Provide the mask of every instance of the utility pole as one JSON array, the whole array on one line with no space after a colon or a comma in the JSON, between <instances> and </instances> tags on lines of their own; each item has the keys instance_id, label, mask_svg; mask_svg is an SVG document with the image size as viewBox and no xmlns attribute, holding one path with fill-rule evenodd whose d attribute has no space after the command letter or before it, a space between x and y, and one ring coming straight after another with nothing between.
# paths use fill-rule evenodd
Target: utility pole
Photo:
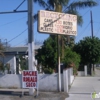
<instances>
[{"instance_id":1,"label":"utility pole","mask_svg":"<svg viewBox=\"0 0 100 100\"><path fill-rule=\"evenodd\" d=\"M93 20L92 15L92 11L90 11L91 21L91 29L92 39L93 37Z\"/></svg>"},{"instance_id":2,"label":"utility pole","mask_svg":"<svg viewBox=\"0 0 100 100\"><path fill-rule=\"evenodd\" d=\"M1 43L1 38L0 40L0 45Z\"/></svg>"},{"instance_id":3,"label":"utility pole","mask_svg":"<svg viewBox=\"0 0 100 100\"><path fill-rule=\"evenodd\" d=\"M33 2L34 4L33 0L27 0L27 5L28 3L27 7L28 5L28 11L27 10L23 10L17 11L18 8L23 4L25 0L13 11L1 12L0 13L0 14L4 14L17 13L21 13L28 12L28 57L29 57L28 62L29 70L33 70L34 72L35 68L35 67L33 63L34 51L34 46L33 33ZM34 91L33 87L32 89L31 87L29 90L29 95L33 95Z\"/></svg>"},{"instance_id":4,"label":"utility pole","mask_svg":"<svg viewBox=\"0 0 100 100\"><path fill-rule=\"evenodd\" d=\"M60 40L60 35L57 35L57 39L58 51L58 80L59 92L61 92L61 73L60 60L60 44L61 40L60 42L61 38ZM55 6L55 11L58 12L62 12L62 6L60 5L55 4L56 8Z\"/></svg>"},{"instance_id":5,"label":"utility pole","mask_svg":"<svg viewBox=\"0 0 100 100\"><path fill-rule=\"evenodd\" d=\"M92 18L92 11L90 11L90 16L91 16L91 35L92 35L92 39L93 39L93 18ZM93 72L94 72L94 64L92 65L93 66ZM94 57L92 56L92 57ZM93 49L93 48L92 48ZM92 54L93 55L93 54Z\"/></svg>"},{"instance_id":6,"label":"utility pole","mask_svg":"<svg viewBox=\"0 0 100 100\"><path fill-rule=\"evenodd\" d=\"M33 45L34 47L33 33L33 0L27 0L28 4L28 58L29 56L28 62L29 70L33 70L34 72L35 68L35 67L33 63L34 52L34 48ZM31 87L29 90L29 95L33 95L34 91L33 87L32 89Z\"/></svg>"}]
</instances>

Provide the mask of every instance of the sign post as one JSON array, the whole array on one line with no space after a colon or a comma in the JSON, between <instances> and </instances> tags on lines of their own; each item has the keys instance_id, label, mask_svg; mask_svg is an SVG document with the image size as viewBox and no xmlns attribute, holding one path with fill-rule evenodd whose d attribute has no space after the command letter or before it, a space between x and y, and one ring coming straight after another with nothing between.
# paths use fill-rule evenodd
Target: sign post
<instances>
[{"instance_id":1,"label":"sign post","mask_svg":"<svg viewBox=\"0 0 100 100\"><path fill-rule=\"evenodd\" d=\"M60 93L61 89L61 82L60 67L60 47L59 43L60 45L60 41L59 39L60 35L69 35L76 36L77 34L77 16L75 15L70 14L60 13L62 9L63 8L59 9L61 8L57 8L54 10L58 12L49 11L41 10L38 12L38 30L41 34L42 33L57 34L58 36L58 42L57 40L58 44L58 78L59 90ZM60 6L56 5L58 6L56 7L62 7Z\"/></svg>"},{"instance_id":2,"label":"sign post","mask_svg":"<svg viewBox=\"0 0 100 100\"><path fill-rule=\"evenodd\" d=\"M61 77L60 73L61 75L60 70L60 47L59 43L60 45L60 41L59 39L60 35L69 35L76 36L77 34L77 16L75 15L70 14L60 13L62 9L63 8L59 9L61 8L57 8L54 10L58 12L49 11L41 10L38 12L38 30L41 34L42 33L57 34L58 36L58 42L57 40L58 44L58 78L59 90L60 93L61 89ZM60 7L62 6L58 6L56 7Z\"/></svg>"}]
</instances>

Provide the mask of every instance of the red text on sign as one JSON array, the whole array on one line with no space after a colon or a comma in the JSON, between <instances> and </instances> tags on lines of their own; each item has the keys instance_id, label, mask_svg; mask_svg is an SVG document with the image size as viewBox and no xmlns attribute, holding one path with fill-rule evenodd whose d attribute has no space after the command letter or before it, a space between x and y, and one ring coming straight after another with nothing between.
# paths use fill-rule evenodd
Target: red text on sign
<instances>
[{"instance_id":1,"label":"red text on sign","mask_svg":"<svg viewBox=\"0 0 100 100\"><path fill-rule=\"evenodd\" d=\"M28 82L26 83L26 87L36 87L36 83Z\"/></svg>"},{"instance_id":2,"label":"red text on sign","mask_svg":"<svg viewBox=\"0 0 100 100\"><path fill-rule=\"evenodd\" d=\"M23 77L23 82L37 82L37 77Z\"/></svg>"},{"instance_id":3,"label":"red text on sign","mask_svg":"<svg viewBox=\"0 0 100 100\"><path fill-rule=\"evenodd\" d=\"M23 76L37 76L37 72L36 71L32 72L34 71L23 71Z\"/></svg>"}]
</instances>

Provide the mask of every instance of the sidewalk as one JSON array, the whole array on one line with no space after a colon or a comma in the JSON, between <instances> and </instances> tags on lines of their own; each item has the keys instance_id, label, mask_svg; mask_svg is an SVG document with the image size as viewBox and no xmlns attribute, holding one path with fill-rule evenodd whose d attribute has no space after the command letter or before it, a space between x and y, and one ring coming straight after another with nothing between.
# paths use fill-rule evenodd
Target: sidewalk
<instances>
[{"instance_id":1,"label":"sidewalk","mask_svg":"<svg viewBox=\"0 0 100 100\"><path fill-rule=\"evenodd\" d=\"M69 95L63 92L39 92L38 98L37 96L36 98L36 94L35 92L33 96L29 96L29 89L0 89L0 100L65 100L66 96L67 98L68 96ZM22 97L22 91L24 91L24 95Z\"/></svg>"},{"instance_id":2,"label":"sidewalk","mask_svg":"<svg viewBox=\"0 0 100 100\"><path fill-rule=\"evenodd\" d=\"M92 93L95 92L98 94L100 91L100 77L76 77L72 85L70 90L69 91L69 97L65 100L93 100L92 97Z\"/></svg>"}]
</instances>

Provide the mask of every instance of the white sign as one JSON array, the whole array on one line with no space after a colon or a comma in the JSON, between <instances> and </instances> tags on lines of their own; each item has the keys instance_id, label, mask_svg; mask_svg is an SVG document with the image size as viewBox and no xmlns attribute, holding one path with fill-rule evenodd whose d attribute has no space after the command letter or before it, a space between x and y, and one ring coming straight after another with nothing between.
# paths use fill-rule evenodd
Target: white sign
<instances>
[{"instance_id":1,"label":"white sign","mask_svg":"<svg viewBox=\"0 0 100 100\"><path fill-rule=\"evenodd\" d=\"M38 14L39 18L38 16L38 31L40 32L47 33L56 34L71 35L77 35L77 16L75 15L69 14L61 13L50 11L48 11L40 10Z\"/></svg>"},{"instance_id":2,"label":"white sign","mask_svg":"<svg viewBox=\"0 0 100 100\"><path fill-rule=\"evenodd\" d=\"M37 88L37 75L38 75L37 71L34 71L24 70L22 74L22 87L25 88Z\"/></svg>"}]
</instances>

